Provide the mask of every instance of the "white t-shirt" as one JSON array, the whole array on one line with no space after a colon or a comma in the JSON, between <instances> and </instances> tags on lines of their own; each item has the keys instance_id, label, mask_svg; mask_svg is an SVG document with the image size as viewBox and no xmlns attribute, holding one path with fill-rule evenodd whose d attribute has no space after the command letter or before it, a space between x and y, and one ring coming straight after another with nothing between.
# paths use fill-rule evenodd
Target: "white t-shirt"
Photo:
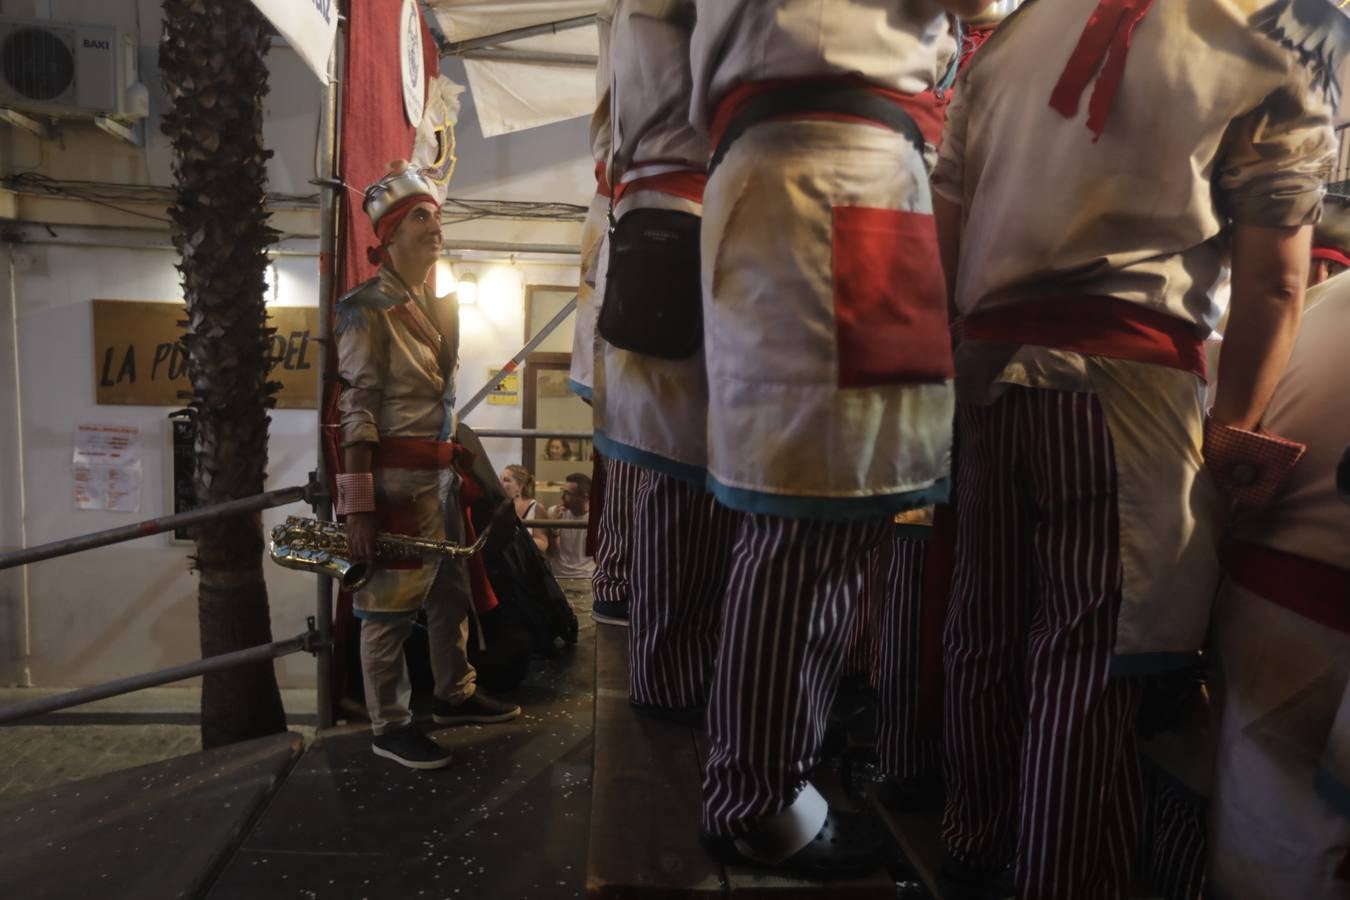
<instances>
[{"instance_id":1,"label":"white t-shirt","mask_svg":"<svg viewBox=\"0 0 1350 900\"><path fill-rule=\"evenodd\" d=\"M593 575L595 567L594 560L586 554L586 530L578 528L557 529L547 557L553 574L557 578L589 578ZM576 520L584 517L562 507L557 510L555 517L560 520Z\"/></svg>"}]
</instances>

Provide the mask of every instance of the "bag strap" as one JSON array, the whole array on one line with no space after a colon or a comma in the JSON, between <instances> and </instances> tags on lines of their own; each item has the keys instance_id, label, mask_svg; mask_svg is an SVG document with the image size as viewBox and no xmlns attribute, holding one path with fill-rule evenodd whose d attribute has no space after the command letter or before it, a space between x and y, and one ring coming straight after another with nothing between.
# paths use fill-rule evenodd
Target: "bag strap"
<instances>
[{"instance_id":1,"label":"bag strap","mask_svg":"<svg viewBox=\"0 0 1350 900\"><path fill-rule=\"evenodd\" d=\"M711 176L733 143L750 128L767 120L780 117L823 112L857 117L881 124L908 139L918 153L923 154L925 142L920 128L902 107L865 89L851 86L819 85L766 92L751 99L727 127L709 162L708 171Z\"/></svg>"}]
</instances>

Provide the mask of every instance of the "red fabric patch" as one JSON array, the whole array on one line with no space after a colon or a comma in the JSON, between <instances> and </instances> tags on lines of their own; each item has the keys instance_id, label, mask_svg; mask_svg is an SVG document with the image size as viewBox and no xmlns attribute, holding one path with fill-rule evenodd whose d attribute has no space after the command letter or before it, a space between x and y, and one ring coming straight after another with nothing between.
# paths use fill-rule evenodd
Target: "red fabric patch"
<instances>
[{"instance_id":1,"label":"red fabric patch","mask_svg":"<svg viewBox=\"0 0 1350 900\"><path fill-rule=\"evenodd\" d=\"M858 388L902 383L947 381L953 374L944 278L940 270L935 226L932 215L887 209L860 207L836 207L832 210L834 295L840 388Z\"/></svg>"}]
</instances>

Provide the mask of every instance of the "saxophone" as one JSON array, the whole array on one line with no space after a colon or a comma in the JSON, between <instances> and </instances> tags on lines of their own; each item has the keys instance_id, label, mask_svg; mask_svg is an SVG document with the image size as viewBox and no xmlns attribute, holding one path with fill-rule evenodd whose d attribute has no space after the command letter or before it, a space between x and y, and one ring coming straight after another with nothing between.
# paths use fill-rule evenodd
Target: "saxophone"
<instances>
[{"instance_id":1,"label":"saxophone","mask_svg":"<svg viewBox=\"0 0 1350 900\"><path fill-rule=\"evenodd\" d=\"M471 546L463 546L453 542L381 532L375 536L375 561L352 561L344 526L338 523L290 515L285 523L273 527L269 543L269 554L273 561L284 567L332 577L338 581L342 590L355 591L364 586L373 574L374 562L390 562L428 557L467 558L479 552L487 542L492 528L491 523Z\"/></svg>"}]
</instances>

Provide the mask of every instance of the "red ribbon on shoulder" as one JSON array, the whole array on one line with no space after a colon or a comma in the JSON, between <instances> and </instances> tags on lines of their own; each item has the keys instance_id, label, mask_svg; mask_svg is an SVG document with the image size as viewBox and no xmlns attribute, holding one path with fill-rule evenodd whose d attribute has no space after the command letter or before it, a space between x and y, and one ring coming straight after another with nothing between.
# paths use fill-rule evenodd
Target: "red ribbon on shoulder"
<instances>
[{"instance_id":1,"label":"red ribbon on shoulder","mask_svg":"<svg viewBox=\"0 0 1350 900\"><path fill-rule=\"evenodd\" d=\"M1150 10L1155 0L1100 0L1090 17L1071 56L1052 93L1049 106L1067 118L1076 117L1081 96L1101 68L1089 105L1088 127L1096 144L1103 131L1122 78L1134 29Z\"/></svg>"}]
</instances>

